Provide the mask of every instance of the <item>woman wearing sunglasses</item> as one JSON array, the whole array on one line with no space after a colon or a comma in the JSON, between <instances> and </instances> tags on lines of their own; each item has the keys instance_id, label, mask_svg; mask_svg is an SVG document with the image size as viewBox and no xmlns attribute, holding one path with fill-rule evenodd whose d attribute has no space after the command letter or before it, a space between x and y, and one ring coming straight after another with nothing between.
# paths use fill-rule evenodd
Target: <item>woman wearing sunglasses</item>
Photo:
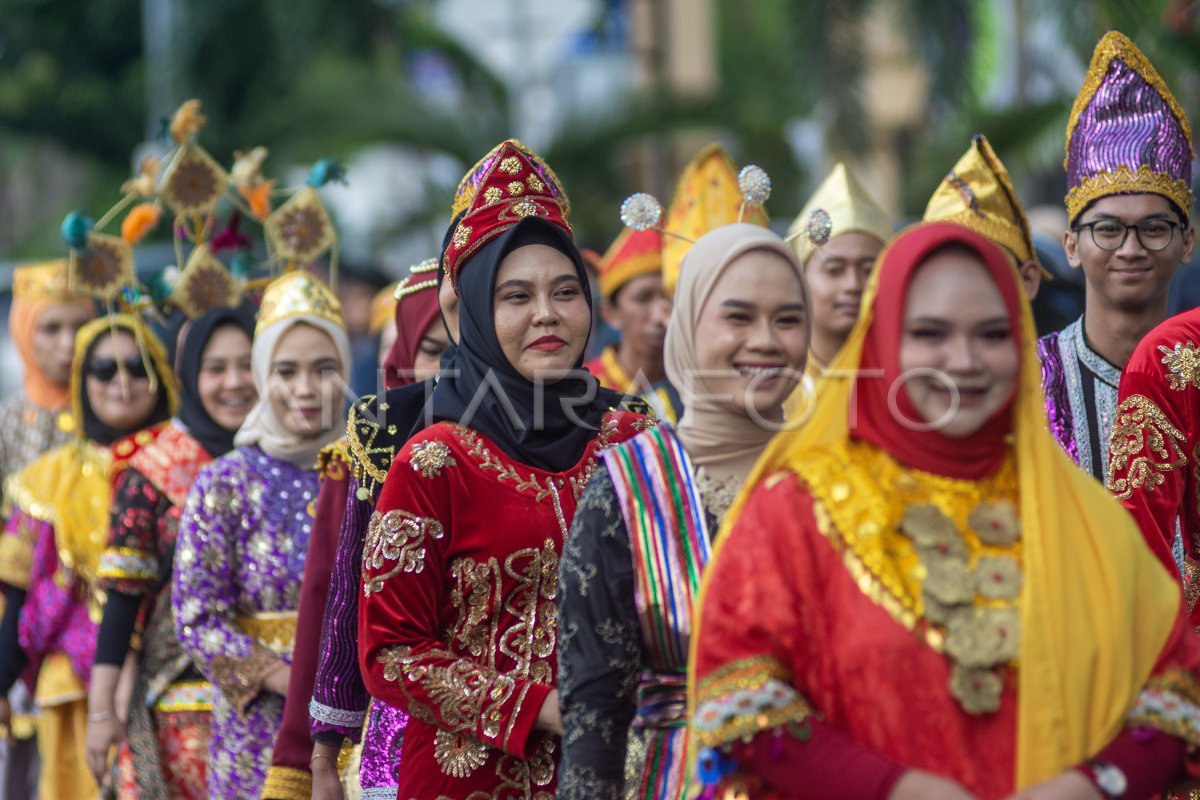
<instances>
[{"instance_id":1,"label":"woman wearing sunglasses","mask_svg":"<svg viewBox=\"0 0 1200 800\"><path fill-rule=\"evenodd\" d=\"M134 316L114 315L90 321L78 330L70 382L70 397L74 418L79 421L75 440L51 451L8 480L5 495L14 507L3 534L10 548L30 564L28 583L10 592L0 627L0 690L7 691L22 672L34 686L39 708L38 737L44 768L39 779L40 797L97 798L99 788L86 767L84 744L87 710L85 689L93 662L100 609L97 578L102 553L107 539L113 482L141 449L153 444L177 406L176 381L161 344Z\"/></svg>"},{"instance_id":2,"label":"woman wearing sunglasses","mask_svg":"<svg viewBox=\"0 0 1200 800\"><path fill-rule=\"evenodd\" d=\"M162 797L197 800L207 795L206 767L213 689L185 656L175 634L171 617L170 584L176 537L184 501L201 467L232 449L234 435L258 397L250 367L253 320L248 313L221 307L184 320L173 336L176 346L175 362L182 395L180 410L154 442L136 453L115 483L107 547L100 561L100 586L107 594L89 689L87 755L89 767L99 781L108 769L110 750L126 735L119 754L120 797ZM144 619L126 729L117 717L118 678L128 655L137 619Z\"/></svg>"}]
</instances>

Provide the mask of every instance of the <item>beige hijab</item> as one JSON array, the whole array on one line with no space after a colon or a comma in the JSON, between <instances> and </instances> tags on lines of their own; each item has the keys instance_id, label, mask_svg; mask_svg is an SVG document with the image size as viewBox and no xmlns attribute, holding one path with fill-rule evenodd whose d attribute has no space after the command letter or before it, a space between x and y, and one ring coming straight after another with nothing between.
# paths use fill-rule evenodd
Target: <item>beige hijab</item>
<instances>
[{"instance_id":1,"label":"beige hijab","mask_svg":"<svg viewBox=\"0 0 1200 800\"><path fill-rule=\"evenodd\" d=\"M810 302L802 268L791 248L777 234L757 225L738 223L719 227L700 238L684 257L664 347L665 374L680 393L685 409L677 427L677 432L693 465L706 471L710 477L722 482L743 482L775 432L772 427L707 398L713 394L699 375L695 341L704 334L698 327L703 307L721 275L739 257L753 250L766 250L777 254L791 266L800 281L806 311Z\"/></svg>"},{"instance_id":2,"label":"beige hijab","mask_svg":"<svg viewBox=\"0 0 1200 800\"><path fill-rule=\"evenodd\" d=\"M344 427L335 424L330 430L314 436L302 437L289 432L275 414L270 402L268 387L272 361L277 346L284 333L294 326L303 323L322 331L328 335L337 349L341 363L343 376L348 375L351 363L348 337L344 329L322 317L311 314L299 314L286 317L256 333L252 347L251 366L260 397L235 436L235 446L239 447L257 444L268 455L306 470L315 469L316 459L319 452L344 434Z\"/></svg>"}]
</instances>

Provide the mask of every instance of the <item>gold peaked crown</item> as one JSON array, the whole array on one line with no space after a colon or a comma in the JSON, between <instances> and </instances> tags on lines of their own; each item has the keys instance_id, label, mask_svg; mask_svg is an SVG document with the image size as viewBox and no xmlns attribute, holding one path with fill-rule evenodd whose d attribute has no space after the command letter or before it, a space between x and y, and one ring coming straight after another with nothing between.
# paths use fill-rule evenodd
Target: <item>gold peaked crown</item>
<instances>
[{"instance_id":1,"label":"gold peaked crown","mask_svg":"<svg viewBox=\"0 0 1200 800\"><path fill-rule=\"evenodd\" d=\"M975 135L967 151L947 174L929 200L922 219L927 222L947 221L956 223L973 230L1005 248L1016 261L1018 267L1029 262L1037 263L1030 227L1022 206L1004 166L984 135ZM1048 278L1049 274L1042 268L1043 276Z\"/></svg>"},{"instance_id":2,"label":"gold peaked crown","mask_svg":"<svg viewBox=\"0 0 1200 800\"><path fill-rule=\"evenodd\" d=\"M789 227L787 239L797 254L800 264L804 265L822 243L838 235L849 232L862 232L886 243L892 236L892 224L889 216L847 169L842 162L838 162ZM824 220L820 236L814 236L809 229L815 214Z\"/></svg>"},{"instance_id":3,"label":"gold peaked crown","mask_svg":"<svg viewBox=\"0 0 1200 800\"><path fill-rule=\"evenodd\" d=\"M284 319L301 315L310 315L329 321L345 330L345 323L340 302L328 286L310 273L298 269L274 280L266 287L258 314L256 335Z\"/></svg>"},{"instance_id":4,"label":"gold peaked crown","mask_svg":"<svg viewBox=\"0 0 1200 800\"><path fill-rule=\"evenodd\" d=\"M14 299L33 301L62 302L85 299L85 295L70 291L68 284L69 271L67 258L21 266L14 268L12 290Z\"/></svg>"}]
</instances>

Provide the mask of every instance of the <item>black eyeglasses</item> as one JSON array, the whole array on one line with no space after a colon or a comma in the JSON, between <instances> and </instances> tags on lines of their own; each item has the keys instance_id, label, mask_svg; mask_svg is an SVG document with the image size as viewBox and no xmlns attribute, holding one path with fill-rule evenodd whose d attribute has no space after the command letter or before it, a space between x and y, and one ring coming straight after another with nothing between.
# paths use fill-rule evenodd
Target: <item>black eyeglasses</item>
<instances>
[{"instance_id":1,"label":"black eyeglasses","mask_svg":"<svg viewBox=\"0 0 1200 800\"><path fill-rule=\"evenodd\" d=\"M1181 226L1177 223L1167 220L1155 218L1143 220L1135 224L1127 224L1116 220L1104 219L1082 224L1076 226L1076 231L1089 227L1093 242L1099 248L1106 251L1115 251L1121 248L1127 240L1130 230L1134 231L1140 245L1148 251L1157 252L1166 248L1172 242L1174 229Z\"/></svg>"},{"instance_id":2,"label":"black eyeglasses","mask_svg":"<svg viewBox=\"0 0 1200 800\"><path fill-rule=\"evenodd\" d=\"M141 359L130 359L119 365L116 360L109 358L93 359L86 365L85 374L104 383L109 382L123 369L130 379L145 379L149 377L146 366Z\"/></svg>"}]
</instances>

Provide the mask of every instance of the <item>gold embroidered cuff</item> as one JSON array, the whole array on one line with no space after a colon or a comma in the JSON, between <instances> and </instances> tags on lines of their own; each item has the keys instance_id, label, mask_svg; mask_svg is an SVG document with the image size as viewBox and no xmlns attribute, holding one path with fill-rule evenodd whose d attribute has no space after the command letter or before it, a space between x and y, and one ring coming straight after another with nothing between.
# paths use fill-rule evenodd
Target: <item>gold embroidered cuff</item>
<instances>
[{"instance_id":1,"label":"gold embroidered cuff","mask_svg":"<svg viewBox=\"0 0 1200 800\"><path fill-rule=\"evenodd\" d=\"M699 683L696 691L697 703L691 722L699 748L723 747L739 739L747 740L758 733L791 723L800 723L815 714L806 699L790 684L790 675L774 657L757 656L722 666Z\"/></svg>"},{"instance_id":2,"label":"gold embroidered cuff","mask_svg":"<svg viewBox=\"0 0 1200 800\"><path fill-rule=\"evenodd\" d=\"M303 769L273 765L269 769L261 796L262 800L309 800L312 793L312 779L311 772Z\"/></svg>"}]
</instances>

